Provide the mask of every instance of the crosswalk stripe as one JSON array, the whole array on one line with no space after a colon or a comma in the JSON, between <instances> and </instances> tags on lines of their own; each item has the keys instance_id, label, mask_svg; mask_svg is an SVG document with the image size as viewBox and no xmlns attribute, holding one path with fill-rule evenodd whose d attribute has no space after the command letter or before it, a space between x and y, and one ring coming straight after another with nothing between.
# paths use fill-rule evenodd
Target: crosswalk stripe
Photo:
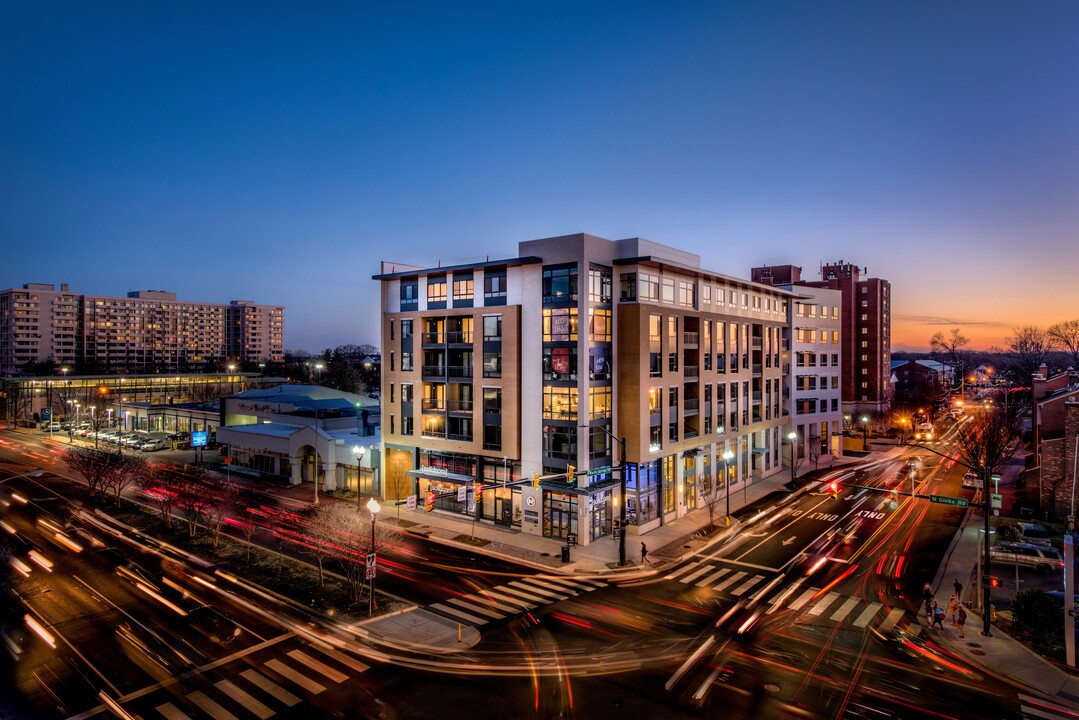
<instances>
[{"instance_id":1,"label":"crosswalk stripe","mask_svg":"<svg viewBox=\"0 0 1079 720\"><path fill-rule=\"evenodd\" d=\"M236 716L224 708L200 691L195 691L187 695L187 699L197 706L216 720L239 720Z\"/></svg>"},{"instance_id":2,"label":"crosswalk stripe","mask_svg":"<svg viewBox=\"0 0 1079 720\"><path fill-rule=\"evenodd\" d=\"M839 593L835 592L829 592L808 611L812 615L821 615L827 607L839 597Z\"/></svg>"},{"instance_id":3,"label":"crosswalk stripe","mask_svg":"<svg viewBox=\"0 0 1079 720\"><path fill-rule=\"evenodd\" d=\"M579 592L584 591L586 592L606 586L606 581L596 580L588 578L577 578L547 576L543 578L545 581L554 583L561 586L567 586Z\"/></svg>"},{"instance_id":4,"label":"crosswalk stripe","mask_svg":"<svg viewBox=\"0 0 1079 720\"><path fill-rule=\"evenodd\" d=\"M293 650L288 653L289 656L333 681L339 683L343 682L348 679L347 675L329 666L299 650Z\"/></svg>"},{"instance_id":5,"label":"crosswalk stripe","mask_svg":"<svg viewBox=\"0 0 1079 720\"><path fill-rule=\"evenodd\" d=\"M882 605L877 602L872 602L868 606L853 623L855 627L865 627L868 623L877 613L881 609Z\"/></svg>"},{"instance_id":6,"label":"crosswalk stripe","mask_svg":"<svg viewBox=\"0 0 1079 720\"><path fill-rule=\"evenodd\" d=\"M789 608L793 610L798 610L819 590L816 588L810 588L802 593L796 600L789 604Z\"/></svg>"},{"instance_id":7,"label":"crosswalk stripe","mask_svg":"<svg viewBox=\"0 0 1079 720\"><path fill-rule=\"evenodd\" d=\"M708 565L705 565L680 580L682 582L687 584L693 581L697 578L712 570L712 566Z\"/></svg>"},{"instance_id":8,"label":"crosswalk stripe","mask_svg":"<svg viewBox=\"0 0 1079 720\"><path fill-rule=\"evenodd\" d=\"M511 607L515 607L517 613L531 609L537 605L530 604L524 600L512 595L508 595L492 590L488 590L485 594L498 600Z\"/></svg>"},{"instance_id":9,"label":"crosswalk stripe","mask_svg":"<svg viewBox=\"0 0 1079 720\"><path fill-rule=\"evenodd\" d=\"M326 688L322 685L314 681L303 675L289 666L276 659L271 659L265 663L265 665L287 679L311 693L316 694L323 692Z\"/></svg>"},{"instance_id":10,"label":"crosswalk stripe","mask_svg":"<svg viewBox=\"0 0 1079 720\"><path fill-rule=\"evenodd\" d=\"M755 575L740 586L731 591L731 594L738 596L742 596L745 592L764 579L764 576L760 575Z\"/></svg>"},{"instance_id":11,"label":"crosswalk stripe","mask_svg":"<svg viewBox=\"0 0 1079 720\"><path fill-rule=\"evenodd\" d=\"M168 720L191 720L191 718L180 710L170 703L166 703L157 707L156 710Z\"/></svg>"},{"instance_id":12,"label":"crosswalk stripe","mask_svg":"<svg viewBox=\"0 0 1079 720\"><path fill-rule=\"evenodd\" d=\"M275 712L255 698L228 680L222 680L215 683L215 687L260 718L260 720L266 720L274 715Z\"/></svg>"},{"instance_id":13,"label":"crosswalk stripe","mask_svg":"<svg viewBox=\"0 0 1079 720\"><path fill-rule=\"evenodd\" d=\"M483 615L488 616L492 619L498 620L506 617L506 615L495 611L487 607L482 606L479 602L470 602L463 598L450 598L447 602L464 608L473 612L479 613Z\"/></svg>"},{"instance_id":14,"label":"crosswalk stripe","mask_svg":"<svg viewBox=\"0 0 1079 720\"><path fill-rule=\"evenodd\" d=\"M701 564L701 561L694 561L683 566L677 570L666 575L666 579L672 580L676 579L681 575L696 567Z\"/></svg>"},{"instance_id":15,"label":"crosswalk stripe","mask_svg":"<svg viewBox=\"0 0 1079 720\"><path fill-rule=\"evenodd\" d=\"M696 583L697 587L705 587L729 572L729 568L722 568Z\"/></svg>"},{"instance_id":16,"label":"crosswalk stripe","mask_svg":"<svg viewBox=\"0 0 1079 720\"><path fill-rule=\"evenodd\" d=\"M522 601L516 598L510 599L504 596L500 596L484 590L483 592L467 596L462 599L469 600L475 599L475 603L480 606L487 607L492 607L507 615L515 615L522 612Z\"/></svg>"},{"instance_id":17,"label":"crosswalk stripe","mask_svg":"<svg viewBox=\"0 0 1079 720\"><path fill-rule=\"evenodd\" d=\"M886 633L890 631L903 616L905 612L904 608L897 607L892 609L892 610L878 628L879 632Z\"/></svg>"},{"instance_id":18,"label":"crosswalk stripe","mask_svg":"<svg viewBox=\"0 0 1079 720\"><path fill-rule=\"evenodd\" d=\"M535 592L527 592L526 590L508 585L501 585L496 588L498 592L510 594L512 596L521 598L529 602L540 603L550 603L550 599L543 596Z\"/></svg>"},{"instance_id":19,"label":"crosswalk stripe","mask_svg":"<svg viewBox=\"0 0 1079 720\"><path fill-rule=\"evenodd\" d=\"M371 667L342 652L329 648L318 646L313 646L320 652L341 664L346 666L358 673L363 673Z\"/></svg>"},{"instance_id":20,"label":"crosswalk stripe","mask_svg":"<svg viewBox=\"0 0 1079 720\"><path fill-rule=\"evenodd\" d=\"M536 581L530 582L523 580L510 582L509 585L518 587L535 593L553 598L558 600L562 600L572 595L578 594L571 591L567 588L560 587L555 589L545 585L539 585Z\"/></svg>"},{"instance_id":21,"label":"crosswalk stripe","mask_svg":"<svg viewBox=\"0 0 1079 720\"><path fill-rule=\"evenodd\" d=\"M482 625L488 623L487 619L480 618L440 603L436 603L429 606L429 608L447 614L458 617L476 625Z\"/></svg>"},{"instance_id":22,"label":"crosswalk stripe","mask_svg":"<svg viewBox=\"0 0 1079 720\"><path fill-rule=\"evenodd\" d=\"M835 621L839 621L845 618L860 601L857 597L850 597L833 613L830 619Z\"/></svg>"},{"instance_id":23,"label":"crosswalk stripe","mask_svg":"<svg viewBox=\"0 0 1079 720\"><path fill-rule=\"evenodd\" d=\"M743 571L738 571L723 581L712 588L715 592L720 592L727 588L730 585L745 577L747 573Z\"/></svg>"},{"instance_id":24,"label":"crosswalk stripe","mask_svg":"<svg viewBox=\"0 0 1079 720\"><path fill-rule=\"evenodd\" d=\"M288 707L292 707L301 702L300 698L280 686L256 671L252 669L246 669L239 674L257 687Z\"/></svg>"}]
</instances>

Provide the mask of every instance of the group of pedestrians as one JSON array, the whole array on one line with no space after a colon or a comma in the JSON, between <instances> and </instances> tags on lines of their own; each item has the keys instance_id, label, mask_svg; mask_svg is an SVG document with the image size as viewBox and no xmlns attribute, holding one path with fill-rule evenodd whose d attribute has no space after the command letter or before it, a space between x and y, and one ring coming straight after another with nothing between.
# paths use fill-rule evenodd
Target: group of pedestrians
<instances>
[{"instance_id":1,"label":"group of pedestrians","mask_svg":"<svg viewBox=\"0 0 1079 720\"><path fill-rule=\"evenodd\" d=\"M962 585L956 578L953 585L954 592L950 595L947 606L947 610L939 606L934 597L930 583L926 583L923 590L923 600L925 604L926 619L931 630L935 628L944 629L943 623L946 615L950 616L950 625L958 630L960 639L965 637L965 624L967 617L967 612L961 600Z\"/></svg>"}]
</instances>

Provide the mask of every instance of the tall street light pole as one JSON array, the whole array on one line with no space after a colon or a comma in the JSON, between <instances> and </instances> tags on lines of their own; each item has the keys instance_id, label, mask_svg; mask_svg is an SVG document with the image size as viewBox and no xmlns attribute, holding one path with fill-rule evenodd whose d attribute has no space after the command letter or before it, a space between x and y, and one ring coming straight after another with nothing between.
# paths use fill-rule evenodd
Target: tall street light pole
<instances>
[{"instance_id":1,"label":"tall street light pole","mask_svg":"<svg viewBox=\"0 0 1079 720\"><path fill-rule=\"evenodd\" d=\"M867 432L868 428L869 418L866 414L861 417L861 422L863 426L863 451L869 451L869 446L867 436Z\"/></svg>"},{"instance_id":2,"label":"tall street light pole","mask_svg":"<svg viewBox=\"0 0 1079 720\"><path fill-rule=\"evenodd\" d=\"M730 479L729 466L730 460L734 458L734 453L728 449L723 453L722 458L724 462L724 475L726 495L726 524L730 525Z\"/></svg>"},{"instance_id":3,"label":"tall street light pole","mask_svg":"<svg viewBox=\"0 0 1079 720\"><path fill-rule=\"evenodd\" d=\"M359 495L360 497L360 481L362 469L362 462L366 449L358 445L353 447L353 451L357 459L357 512L360 512Z\"/></svg>"},{"instance_id":4,"label":"tall street light pole","mask_svg":"<svg viewBox=\"0 0 1079 720\"><path fill-rule=\"evenodd\" d=\"M375 545L377 515L380 510L380 506L376 499L372 496L366 505L371 515L371 539L370 551L368 557L371 564L367 567L366 572L370 580L369 601L369 616L373 616L375 591L375 571L377 560Z\"/></svg>"},{"instance_id":5,"label":"tall street light pole","mask_svg":"<svg viewBox=\"0 0 1079 720\"><path fill-rule=\"evenodd\" d=\"M791 446L791 480L792 490L794 489L796 481L796 472L795 467L796 463L797 449L795 444L798 437L796 432L792 431L787 436Z\"/></svg>"}]
</instances>

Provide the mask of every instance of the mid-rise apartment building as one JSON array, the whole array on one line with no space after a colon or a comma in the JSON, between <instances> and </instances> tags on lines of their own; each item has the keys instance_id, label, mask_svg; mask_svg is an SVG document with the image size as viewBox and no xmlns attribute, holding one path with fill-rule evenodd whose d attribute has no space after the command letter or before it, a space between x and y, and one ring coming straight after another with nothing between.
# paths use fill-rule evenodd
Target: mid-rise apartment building
<instances>
[{"instance_id":1,"label":"mid-rise apartment building","mask_svg":"<svg viewBox=\"0 0 1079 720\"><path fill-rule=\"evenodd\" d=\"M891 397L890 376L891 351L890 346L891 296L889 282L878 278L861 278L864 270L858 266L840 261L820 266L821 281L806 281L801 279L801 268L793 265L767 266L752 269L751 277L754 281L782 286L834 289L841 293L840 313L841 323L841 392L843 412L853 417L865 413L882 413L888 410Z\"/></svg>"},{"instance_id":2,"label":"mid-rise apartment building","mask_svg":"<svg viewBox=\"0 0 1079 720\"><path fill-rule=\"evenodd\" d=\"M275 362L283 359L283 308L235 300L231 304L178 301L174 293L158 291L132 291L125 298L71 293L69 286L32 283L19 288L0 291L0 374L12 374L29 363L54 362L59 365L77 365L95 373L121 369L132 371L181 371L230 360Z\"/></svg>"},{"instance_id":3,"label":"mid-rise apartment building","mask_svg":"<svg viewBox=\"0 0 1079 720\"><path fill-rule=\"evenodd\" d=\"M783 468L783 431L791 423L783 373L791 358L784 340L791 292L702 269L699 256L638 238L616 241L578 234L519 243L517 258L451 267L427 268L383 263L382 284L382 434L385 495L392 498L434 493L436 507L521 527L522 531L587 543L611 534L624 501L631 531L645 532ZM627 493L622 499L618 470L624 452Z\"/></svg>"}]
</instances>

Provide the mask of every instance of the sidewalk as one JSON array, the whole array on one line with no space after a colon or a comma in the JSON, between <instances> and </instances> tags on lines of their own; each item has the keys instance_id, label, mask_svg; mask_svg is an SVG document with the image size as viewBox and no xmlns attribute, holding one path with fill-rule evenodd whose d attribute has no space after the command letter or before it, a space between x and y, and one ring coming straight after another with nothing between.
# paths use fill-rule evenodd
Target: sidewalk
<instances>
[{"instance_id":1,"label":"sidewalk","mask_svg":"<svg viewBox=\"0 0 1079 720\"><path fill-rule=\"evenodd\" d=\"M1040 656L1001 630L991 625L991 637L982 636L983 618L980 612L971 610L965 628L965 638L959 638L957 629L947 627L942 631L926 631L928 636L945 643L967 660L1014 682L1045 694L1070 707L1079 709L1079 677L1068 673L1052 662ZM980 508L972 505L966 513L963 523L955 535L934 580L932 588L939 597L947 597L951 592L952 584L956 578L964 585L963 600L973 599L971 576L980 559L980 530L985 519ZM1014 478L1020 468L1019 464L1011 463L1002 470L1002 487Z\"/></svg>"}]
</instances>

